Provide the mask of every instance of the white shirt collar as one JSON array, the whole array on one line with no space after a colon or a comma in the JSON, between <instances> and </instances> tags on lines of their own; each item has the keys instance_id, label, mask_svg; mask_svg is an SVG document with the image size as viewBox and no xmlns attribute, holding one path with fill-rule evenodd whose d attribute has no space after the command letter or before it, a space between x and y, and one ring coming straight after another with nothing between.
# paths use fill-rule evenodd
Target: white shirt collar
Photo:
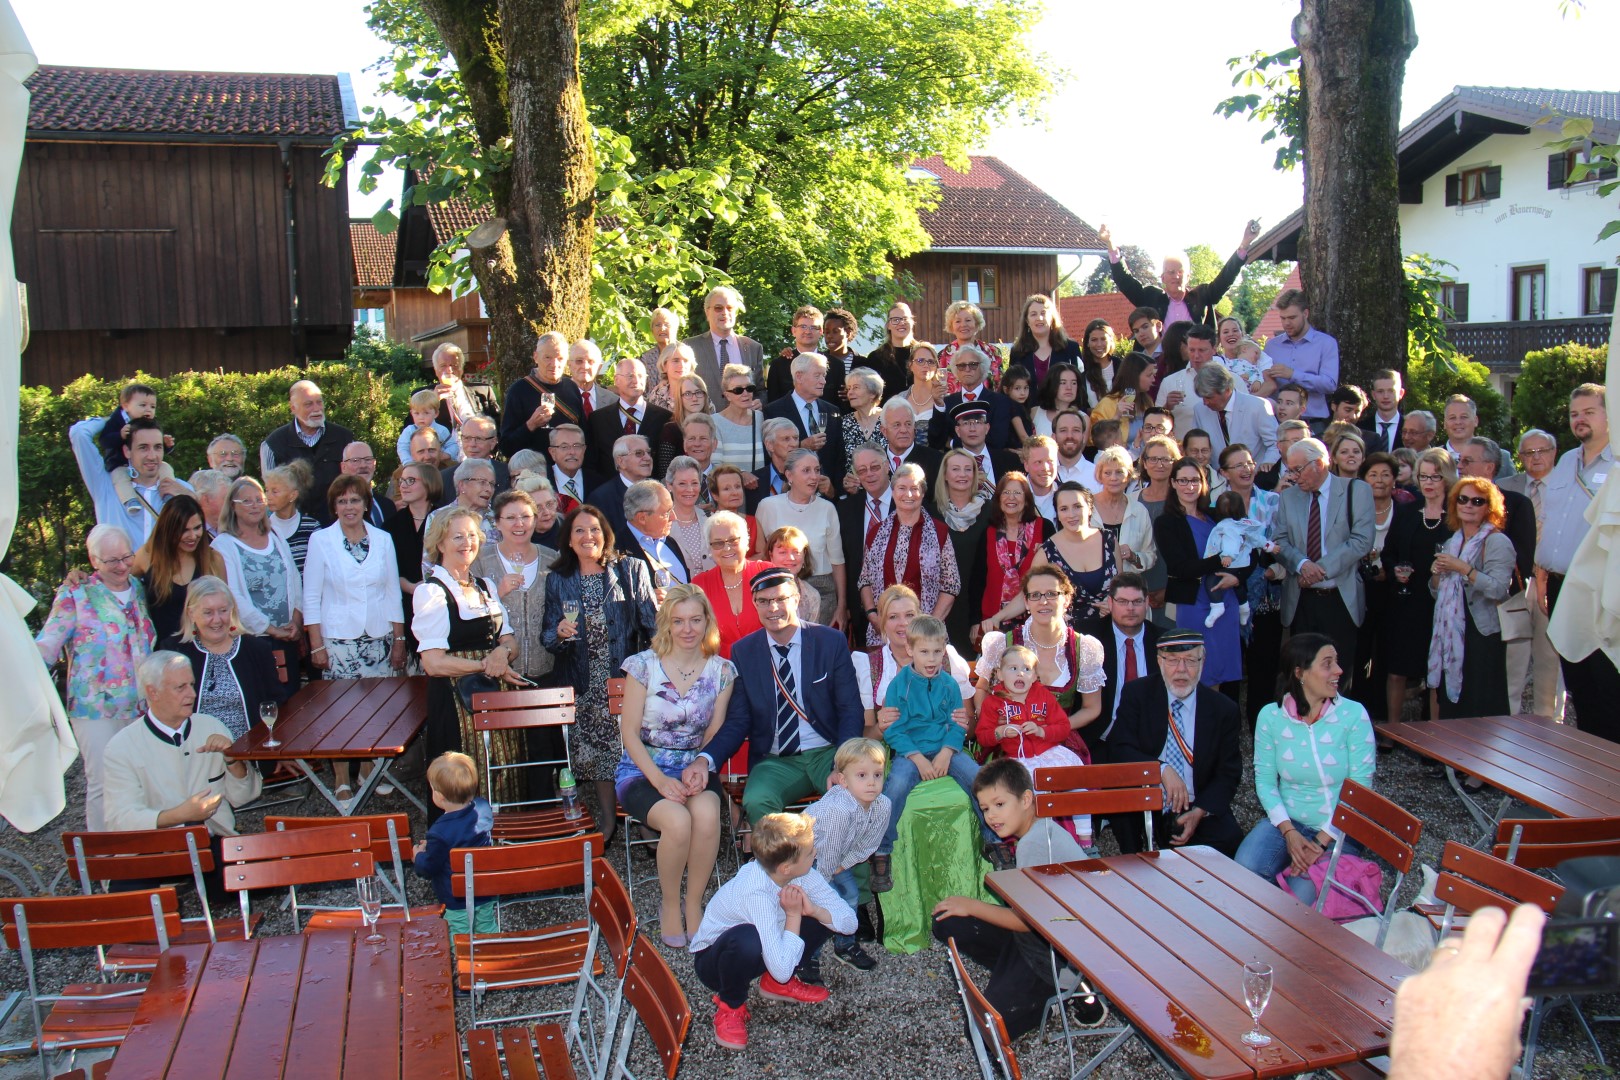
<instances>
[{"instance_id":1,"label":"white shirt collar","mask_svg":"<svg viewBox=\"0 0 1620 1080\"><path fill-rule=\"evenodd\" d=\"M172 739L183 732L187 721L183 719L179 727L172 727L156 718L149 710L146 715L151 725L159 731L166 734Z\"/></svg>"}]
</instances>

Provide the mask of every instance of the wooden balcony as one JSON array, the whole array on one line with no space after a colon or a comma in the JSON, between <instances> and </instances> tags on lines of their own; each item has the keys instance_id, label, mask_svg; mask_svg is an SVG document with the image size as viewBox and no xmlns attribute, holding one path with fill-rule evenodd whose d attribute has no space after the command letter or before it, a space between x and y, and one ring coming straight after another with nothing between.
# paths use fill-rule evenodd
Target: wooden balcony
<instances>
[{"instance_id":1,"label":"wooden balcony","mask_svg":"<svg viewBox=\"0 0 1620 1080\"><path fill-rule=\"evenodd\" d=\"M1602 315L1574 318L1527 321L1448 323L1447 328L1451 340L1460 352L1489 367L1493 372L1512 374L1519 371L1525 354L1570 342L1595 347L1606 345L1609 340L1611 316Z\"/></svg>"}]
</instances>

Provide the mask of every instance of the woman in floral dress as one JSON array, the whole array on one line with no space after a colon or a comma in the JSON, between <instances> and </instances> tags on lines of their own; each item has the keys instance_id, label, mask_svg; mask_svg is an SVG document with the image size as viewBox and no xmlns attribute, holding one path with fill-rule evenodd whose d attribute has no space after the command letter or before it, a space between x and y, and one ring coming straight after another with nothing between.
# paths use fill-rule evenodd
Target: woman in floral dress
<instances>
[{"instance_id":1,"label":"woman in floral dress","mask_svg":"<svg viewBox=\"0 0 1620 1080\"><path fill-rule=\"evenodd\" d=\"M580 779L595 782L598 802L598 827L607 843L615 832L617 799L614 778L623 752L618 724L608 710L607 681L618 674L627 655L640 651L646 638L655 632L657 604L650 572L643 560L623 557L616 549L613 531L601 511L587 503L569 512L562 524L563 547L547 578L541 644L557 658L552 677L560 684L576 687L576 723L572 747L575 773Z\"/></svg>"},{"instance_id":2,"label":"woman in floral dress","mask_svg":"<svg viewBox=\"0 0 1620 1080\"><path fill-rule=\"evenodd\" d=\"M650 648L626 658L622 667L627 676L620 728L624 750L615 773L616 796L626 812L660 833L657 861L661 892L660 931L664 944L683 949L702 921L704 889L718 854L722 799L718 770L709 770L706 786L694 788L682 782L682 773L723 722L737 671L731 662L719 655L719 630L705 591L691 583L671 586L657 615L657 628ZM688 886L684 906L680 898L683 873Z\"/></svg>"}]
</instances>

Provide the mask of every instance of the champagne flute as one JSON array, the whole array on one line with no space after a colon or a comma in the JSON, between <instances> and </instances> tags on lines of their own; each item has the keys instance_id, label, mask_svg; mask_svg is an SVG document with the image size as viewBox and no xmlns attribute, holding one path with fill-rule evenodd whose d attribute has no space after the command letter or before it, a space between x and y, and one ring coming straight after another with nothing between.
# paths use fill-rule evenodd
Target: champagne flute
<instances>
[{"instance_id":1,"label":"champagne flute","mask_svg":"<svg viewBox=\"0 0 1620 1080\"><path fill-rule=\"evenodd\" d=\"M1253 1021L1253 1029L1242 1036L1242 1042L1253 1047L1262 1047L1271 1044L1272 1038L1261 1031L1259 1021L1269 1002L1273 987L1273 969L1271 965L1261 962L1249 962L1243 968L1243 986L1245 1002Z\"/></svg>"},{"instance_id":2,"label":"champagne flute","mask_svg":"<svg viewBox=\"0 0 1620 1080\"><path fill-rule=\"evenodd\" d=\"M276 748L282 745L274 736L274 727L277 721L279 712L278 702L267 700L261 702L259 706L259 717L262 723L266 726L269 737L263 745L267 748Z\"/></svg>"},{"instance_id":3,"label":"champagne flute","mask_svg":"<svg viewBox=\"0 0 1620 1080\"><path fill-rule=\"evenodd\" d=\"M385 939L377 930L377 924L381 914L382 902L379 880L374 875L355 879L362 917L369 932L364 941L368 944L376 945L384 943Z\"/></svg>"},{"instance_id":4,"label":"champagne flute","mask_svg":"<svg viewBox=\"0 0 1620 1080\"><path fill-rule=\"evenodd\" d=\"M564 621L577 626L578 618L580 611L580 605L578 600L565 600L563 603L563 615Z\"/></svg>"}]
</instances>

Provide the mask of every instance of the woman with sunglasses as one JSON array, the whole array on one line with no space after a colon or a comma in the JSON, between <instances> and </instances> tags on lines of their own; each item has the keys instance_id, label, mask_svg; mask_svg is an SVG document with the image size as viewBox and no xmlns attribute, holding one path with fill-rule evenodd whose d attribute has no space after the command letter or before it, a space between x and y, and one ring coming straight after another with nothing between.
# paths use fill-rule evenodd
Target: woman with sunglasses
<instances>
[{"instance_id":1,"label":"woman with sunglasses","mask_svg":"<svg viewBox=\"0 0 1620 1080\"><path fill-rule=\"evenodd\" d=\"M1387 674L1386 687L1388 716L1400 718L1409 686L1426 678L1434 614L1434 598L1429 588L1433 560L1453 532L1448 521L1447 495L1457 480L1456 466L1444 448L1431 448L1418 455L1416 473L1421 502L1397 505L1384 548L1384 561L1394 579L1385 630L1381 635L1383 668Z\"/></svg>"},{"instance_id":2,"label":"woman with sunglasses","mask_svg":"<svg viewBox=\"0 0 1620 1080\"><path fill-rule=\"evenodd\" d=\"M746 476L746 487L756 487L759 481L753 475L766 461L762 437L763 420L752 370L742 365L728 365L720 378L725 407L712 415L718 432L719 441L713 455L713 462L738 467Z\"/></svg>"},{"instance_id":3,"label":"woman with sunglasses","mask_svg":"<svg viewBox=\"0 0 1620 1080\"><path fill-rule=\"evenodd\" d=\"M1170 478L1172 492L1154 526L1155 540L1168 574L1166 601L1176 605L1176 626L1203 635L1206 654L1201 681L1237 701L1242 669L1238 604L1226 602L1223 613L1212 623L1208 620L1212 603L1238 585L1236 575L1226 569L1230 557L1202 555L1215 524L1209 515L1208 486L1203 469L1195 459L1183 457L1171 467Z\"/></svg>"},{"instance_id":4,"label":"woman with sunglasses","mask_svg":"<svg viewBox=\"0 0 1620 1080\"><path fill-rule=\"evenodd\" d=\"M1433 632L1428 653L1428 682L1437 696L1437 715L1442 719L1503 715L1511 711L1508 707L1506 651L1497 609L1511 591L1515 568L1515 550L1502 529L1505 517L1504 499L1494 483L1480 477L1463 477L1453 485L1448 499L1447 524L1454 532L1433 560L1429 589L1435 600Z\"/></svg>"}]
</instances>

